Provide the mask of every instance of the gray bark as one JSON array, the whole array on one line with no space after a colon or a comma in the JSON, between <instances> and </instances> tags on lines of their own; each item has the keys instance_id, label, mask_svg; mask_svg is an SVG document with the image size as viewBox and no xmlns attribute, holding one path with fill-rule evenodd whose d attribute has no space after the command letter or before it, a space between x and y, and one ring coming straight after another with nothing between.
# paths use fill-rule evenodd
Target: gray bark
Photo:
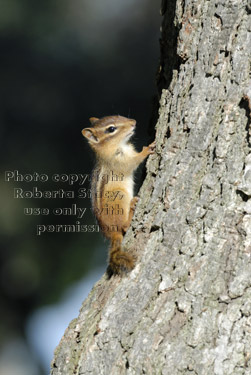
<instances>
[{"instance_id":1,"label":"gray bark","mask_svg":"<svg viewBox=\"0 0 251 375\"><path fill-rule=\"evenodd\" d=\"M83 304L78 318L72 321L55 352L52 367L52 375L90 374L97 375L119 374L136 375L142 374L181 375L238 375L251 373L251 199L250 109L251 97L250 65L251 43L251 6L248 0L199 0L171 1L162 1L163 21L161 67L159 77L159 86L162 90L157 128L157 145L156 154L150 157L147 164L147 175L140 192L140 198L131 227L126 236L124 244L128 251L136 252L138 257L136 268L125 277L101 278Z\"/></svg>"}]
</instances>

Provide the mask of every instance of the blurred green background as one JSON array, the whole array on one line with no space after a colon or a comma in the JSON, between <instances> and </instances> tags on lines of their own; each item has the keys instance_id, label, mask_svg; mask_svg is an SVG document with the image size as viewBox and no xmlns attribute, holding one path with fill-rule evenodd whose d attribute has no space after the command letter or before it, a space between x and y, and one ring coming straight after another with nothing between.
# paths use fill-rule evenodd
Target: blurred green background
<instances>
[{"instance_id":1,"label":"blurred green background","mask_svg":"<svg viewBox=\"0 0 251 375\"><path fill-rule=\"evenodd\" d=\"M149 0L44 0L40 2L29 0L0 0L0 137L1 141L0 220L0 283L1 287L0 304L1 318L0 341L0 373L7 375L26 375L45 374L49 365L40 355L27 332L38 328L27 323L32 315L46 306L54 306L65 298L65 290L71 286L98 270L89 280L90 287L105 269L107 253L107 244L98 233L47 233L37 236L35 227L39 224L74 224L79 221L83 224L96 224L90 213L90 199L13 199L13 188L31 190L35 186L41 190L57 190L61 188L75 191L75 197L80 186L76 184L69 188L68 184L51 182L52 174L86 174L91 172L93 157L81 133L81 129L89 125L88 118L116 114L135 118L138 124L135 139L136 148L140 148L150 140L147 131L153 112L153 98L156 93L155 82L159 53L159 5ZM24 216L24 207L45 207L51 210L56 207L71 207L73 203L88 210L84 217L78 220L75 216ZM16 170L21 174L43 173L49 176L49 182L5 181L4 172ZM76 314L72 316L66 318L68 323ZM77 307L85 297L84 292ZM20 358L25 362L22 369ZM89 188L86 182L82 187Z\"/></svg>"}]
</instances>

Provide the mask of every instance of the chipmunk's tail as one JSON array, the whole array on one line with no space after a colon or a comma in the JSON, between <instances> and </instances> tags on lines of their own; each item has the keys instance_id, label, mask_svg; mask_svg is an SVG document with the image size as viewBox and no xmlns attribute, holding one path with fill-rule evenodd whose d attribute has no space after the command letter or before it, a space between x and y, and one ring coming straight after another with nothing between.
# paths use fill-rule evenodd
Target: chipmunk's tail
<instances>
[{"instance_id":1,"label":"chipmunk's tail","mask_svg":"<svg viewBox=\"0 0 251 375\"><path fill-rule=\"evenodd\" d=\"M111 246L109 252L109 266L114 274L119 274L130 271L130 270L134 268L134 258L129 254L121 250L121 244L123 239L123 235L120 233L114 233L112 238L111 239Z\"/></svg>"}]
</instances>

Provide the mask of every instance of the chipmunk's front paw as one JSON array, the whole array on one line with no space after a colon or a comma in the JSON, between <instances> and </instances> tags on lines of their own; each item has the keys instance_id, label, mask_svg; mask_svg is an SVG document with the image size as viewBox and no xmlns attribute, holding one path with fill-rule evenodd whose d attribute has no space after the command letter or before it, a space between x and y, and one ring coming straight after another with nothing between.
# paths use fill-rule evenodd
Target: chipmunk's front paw
<instances>
[{"instance_id":1,"label":"chipmunk's front paw","mask_svg":"<svg viewBox=\"0 0 251 375\"><path fill-rule=\"evenodd\" d=\"M156 141L152 142L148 147L148 152L149 154L153 154L155 151L156 145Z\"/></svg>"},{"instance_id":2,"label":"chipmunk's front paw","mask_svg":"<svg viewBox=\"0 0 251 375\"><path fill-rule=\"evenodd\" d=\"M153 154L156 146L156 141L152 142L150 145L143 147L142 153L144 156L145 157L146 157L151 154Z\"/></svg>"}]
</instances>

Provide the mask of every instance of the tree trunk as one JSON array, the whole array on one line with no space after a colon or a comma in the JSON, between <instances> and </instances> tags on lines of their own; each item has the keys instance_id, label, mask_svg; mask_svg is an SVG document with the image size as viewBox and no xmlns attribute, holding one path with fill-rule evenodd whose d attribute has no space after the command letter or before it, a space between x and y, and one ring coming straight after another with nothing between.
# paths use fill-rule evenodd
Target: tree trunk
<instances>
[{"instance_id":1,"label":"tree trunk","mask_svg":"<svg viewBox=\"0 0 251 375\"><path fill-rule=\"evenodd\" d=\"M183 374L196 375L231 375L250 374L251 368L251 201L251 156L250 152L251 84L249 79L251 44L251 6L248 0L169 0L162 1L163 25L161 44L161 67L158 79L161 95L156 137L157 141L156 154L150 157L147 164L147 175L140 192L140 197L131 227L123 243L128 250L136 252L138 257L136 268L125 277L101 278L83 304L78 318L72 321L55 352L52 368L52 375L92 374L169 375Z\"/></svg>"}]
</instances>

